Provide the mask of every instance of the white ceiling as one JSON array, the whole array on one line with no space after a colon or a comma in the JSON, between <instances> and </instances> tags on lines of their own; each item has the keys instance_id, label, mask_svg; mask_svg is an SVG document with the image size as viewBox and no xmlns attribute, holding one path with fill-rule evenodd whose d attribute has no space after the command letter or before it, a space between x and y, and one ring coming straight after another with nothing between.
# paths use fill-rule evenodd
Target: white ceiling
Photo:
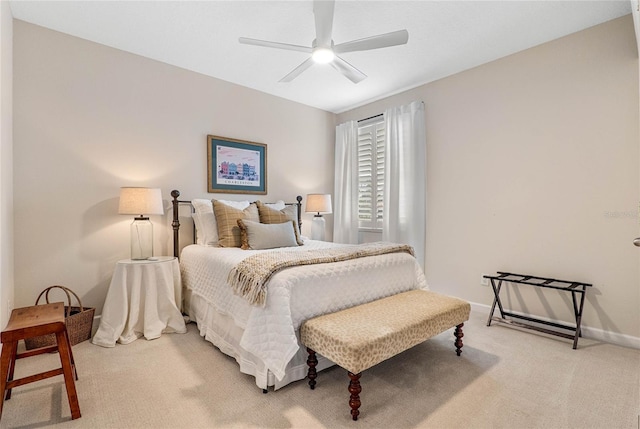
<instances>
[{"instance_id":1,"label":"white ceiling","mask_svg":"<svg viewBox=\"0 0 640 429\"><path fill-rule=\"evenodd\" d=\"M575 0L501 1L372 1L340 0L336 1L333 37L335 44L402 29L409 30L408 45L368 51L342 54L343 58L369 76L363 81L355 85L328 65L315 65L290 83L277 83L280 79L308 57L305 53L238 44L238 36L309 46L315 36L313 5L311 0L281 1L39 1L14 0L9 3L15 18L116 48L332 112L338 113L388 95L432 81L630 13L630 0L586 1Z\"/></svg>"}]
</instances>

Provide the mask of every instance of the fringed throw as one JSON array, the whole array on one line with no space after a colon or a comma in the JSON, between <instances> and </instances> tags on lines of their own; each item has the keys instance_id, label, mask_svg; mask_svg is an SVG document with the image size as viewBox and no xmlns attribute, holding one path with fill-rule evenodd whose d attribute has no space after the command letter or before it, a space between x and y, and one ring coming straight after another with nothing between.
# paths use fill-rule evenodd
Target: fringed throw
<instances>
[{"instance_id":1,"label":"fringed throw","mask_svg":"<svg viewBox=\"0 0 640 429\"><path fill-rule=\"evenodd\" d=\"M243 260L230 271L228 281L235 293L248 300L251 305L265 306L267 290L266 284L275 273L285 268L304 265L338 262L359 258L384 254L405 252L414 256L413 248L408 245L380 242L376 242L344 247L303 251L276 251L260 253L249 257Z\"/></svg>"}]
</instances>

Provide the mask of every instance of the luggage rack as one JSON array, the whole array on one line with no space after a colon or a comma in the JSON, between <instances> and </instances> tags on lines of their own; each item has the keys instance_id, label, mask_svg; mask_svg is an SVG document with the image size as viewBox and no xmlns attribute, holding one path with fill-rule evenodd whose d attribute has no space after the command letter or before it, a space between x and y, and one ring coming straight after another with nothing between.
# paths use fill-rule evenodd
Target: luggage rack
<instances>
[{"instance_id":1,"label":"luggage rack","mask_svg":"<svg viewBox=\"0 0 640 429\"><path fill-rule=\"evenodd\" d=\"M534 276L504 272L497 272L497 275L484 275L483 277L489 279L494 293L494 300L487 323L487 327L491 325L492 320L516 326L570 339L573 339L573 349L577 348L578 339L581 335L581 322L587 287L593 286L587 283ZM516 284L525 284L540 287L560 290L571 292L576 326L571 326L564 324L549 321L533 317L513 313L504 310L499 295L502 287L503 281ZM559 329L571 331L573 335L567 333L519 322L506 318L505 316L524 320L554 327ZM498 306L501 317L493 317L496 305ZM578 300L578 294L581 295Z\"/></svg>"}]
</instances>

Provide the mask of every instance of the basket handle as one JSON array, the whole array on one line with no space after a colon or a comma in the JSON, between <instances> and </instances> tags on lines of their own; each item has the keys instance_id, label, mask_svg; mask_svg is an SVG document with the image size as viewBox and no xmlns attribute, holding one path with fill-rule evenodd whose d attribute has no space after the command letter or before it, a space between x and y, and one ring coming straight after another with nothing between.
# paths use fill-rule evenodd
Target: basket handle
<instances>
[{"instance_id":1,"label":"basket handle","mask_svg":"<svg viewBox=\"0 0 640 429\"><path fill-rule=\"evenodd\" d=\"M41 292L36 300L35 305L38 305L38 303L43 294L45 295L45 299L47 304L49 304L49 292L53 289L57 288L63 290L67 297L68 302L68 306L66 306L66 317L69 317L70 315L72 303L71 302L71 295L73 295L77 301L79 305L81 313L84 310L81 301L77 294L70 289L64 286L59 285L55 285L46 288Z\"/></svg>"}]
</instances>

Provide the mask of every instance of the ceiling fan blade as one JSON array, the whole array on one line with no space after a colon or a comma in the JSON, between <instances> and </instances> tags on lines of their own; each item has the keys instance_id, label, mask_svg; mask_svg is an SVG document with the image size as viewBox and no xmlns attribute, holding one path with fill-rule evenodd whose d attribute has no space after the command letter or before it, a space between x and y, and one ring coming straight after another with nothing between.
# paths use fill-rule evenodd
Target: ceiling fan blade
<instances>
[{"instance_id":1,"label":"ceiling fan blade","mask_svg":"<svg viewBox=\"0 0 640 429\"><path fill-rule=\"evenodd\" d=\"M367 77L366 75L346 61L340 57L336 56L330 64L337 70L354 83L358 83Z\"/></svg>"},{"instance_id":2,"label":"ceiling fan blade","mask_svg":"<svg viewBox=\"0 0 640 429\"><path fill-rule=\"evenodd\" d=\"M315 0L313 12L314 12L316 31L316 46L331 47L332 39L332 27L333 23L335 0Z\"/></svg>"},{"instance_id":3,"label":"ceiling fan blade","mask_svg":"<svg viewBox=\"0 0 640 429\"><path fill-rule=\"evenodd\" d=\"M298 66L288 74L278 81L281 82L290 82L298 76L303 72L313 65L314 62L311 57Z\"/></svg>"},{"instance_id":4,"label":"ceiling fan blade","mask_svg":"<svg viewBox=\"0 0 640 429\"><path fill-rule=\"evenodd\" d=\"M304 46L267 41L255 39L241 37L238 39L239 43L243 44L274 48L281 49L297 51L308 53L312 53L312 48Z\"/></svg>"},{"instance_id":5,"label":"ceiling fan blade","mask_svg":"<svg viewBox=\"0 0 640 429\"><path fill-rule=\"evenodd\" d=\"M402 30L388 33L347 42L334 46L334 52L337 54L348 52L376 49L393 46L405 44L407 43L409 35L407 30Z\"/></svg>"}]
</instances>

